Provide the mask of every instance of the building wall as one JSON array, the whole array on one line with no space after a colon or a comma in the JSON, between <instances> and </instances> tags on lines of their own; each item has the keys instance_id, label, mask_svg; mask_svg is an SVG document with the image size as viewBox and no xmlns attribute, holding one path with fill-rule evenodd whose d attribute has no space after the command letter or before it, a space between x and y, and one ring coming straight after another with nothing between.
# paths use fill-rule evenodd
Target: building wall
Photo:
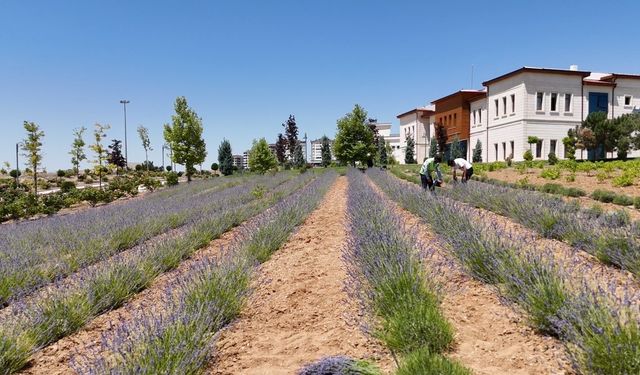
<instances>
[{"instance_id":1,"label":"building wall","mask_svg":"<svg viewBox=\"0 0 640 375\"><path fill-rule=\"evenodd\" d=\"M429 139L432 130L430 125L431 117L424 118L419 114L421 113L415 112L399 118L400 126L400 133L399 135L400 147L402 151L402 158L397 160L404 165L404 158L406 147L406 137L410 135L413 139L415 144L414 154L418 162L423 159L425 154L428 153Z\"/></svg>"},{"instance_id":2,"label":"building wall","mask_svg":"<svg viewBox=\"0 0 640 375\"><path fill-rule=\"evenodd\" d=\"M483 161L485 157L484 153L486 150L486 139L482 137L486 134L487 118L487 98L482 98L472 102L470 102L469 120L470 124L470 135L467 154L467 160L472 160L473 151L479 139L481 143L483 152Z\"/></svg>"}]
</instances>

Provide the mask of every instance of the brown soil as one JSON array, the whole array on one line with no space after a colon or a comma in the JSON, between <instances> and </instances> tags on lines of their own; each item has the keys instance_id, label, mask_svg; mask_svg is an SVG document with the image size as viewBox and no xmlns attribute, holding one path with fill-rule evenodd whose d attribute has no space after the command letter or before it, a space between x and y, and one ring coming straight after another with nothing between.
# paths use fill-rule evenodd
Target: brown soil
<instances>
[{"instance_id":1,"label":"brown soil","mask_svg":"<svg viewBox=\"0 0 640 375\"><path fill-rule=\"evenodd\" d=\"M532 168L525 174L520 174L515 168L507 168L494 171L487 172L487 176L493 178L515 183L517 181L527 177L530 183L537 185L543 185L547 183L558 183L567 187L574 187L579 188L585 191L589 194L597 189L604 189L633 196L640 196L640 185L636 184L631 186L623 187L617 187L612 185L612 178L620 174L620 171L613 172L611 179L599 183L594 172L589 176L583 172L577 172L575 181L571 182L566 181L566 177L569 173L563 170L559 179L555 180L551 180L540 177L542 169Z\"/></svg>"},{"instance_id":2,"label":"brown soil","mask_svg":"<svg viewBox=\"0 0 640 375\"><path fill-rule=\"evenodd\" d=\"M220 339L217 343L217 356L206 371L211 374L292 374L305 364L327 356L340 354L373 361L387 371L393 367L391 358L382 347L363 334L357 324L358 309L342 289L347 278L344 264L341 260L341 251L345 241L346 197L347 182L345 177L340 177L320 205L282 248L267 262L260 267L258 277L254 284L255 289L237 322L221 333Z\"/></svg>"},{"instance_id":3,"label":"brown soil","mask_svg":"<svg viewBox=\"0 0 640 375\"><path fill-rule=\"evenodd\" d=\"M177 280L187 277L199 261L219 257L228 246L234 242L234 238L251 225L251 220L223 234L220 238L213 241L205 248L198 251L189 259L181 263L176 269L161 275L152 282L151 286L136 295L122 307L99 316L93 320L82 330L70 336L66 337L34 354L31 359L30 366L22 371L23 374L45 374L49 375L70 374L76 374L70 367L70 360L75 354L92 355L100 350L101 336L110 332L115 332L120 325L127 321L131 321L142 312L152 312L159 315L164 310L164 306L158 303L165 294L165 289Z\"/></svg>"},{"instance_id":4,"label":"brown soil","mask_svg":"<svg viewBox=\"0 0 640 375\"><path fill-rule=\"evenodd\" d=\"M474 374L573 374L562 343L551 337L539 335L528 326L525 318L511 307L503 304L495 290L465 274L446 251L438 245L434 235L421 219L400 207L396 203L386 199L402 217L406 226L414 228L420 242L429 245L426 261L429 272L437 272L437 278L443 287L443 296L442 307L446 317L455 329L455 349L448 355L471 369ZM379 194L385 194L372 184Z\"/></svg>"}]
</instances>

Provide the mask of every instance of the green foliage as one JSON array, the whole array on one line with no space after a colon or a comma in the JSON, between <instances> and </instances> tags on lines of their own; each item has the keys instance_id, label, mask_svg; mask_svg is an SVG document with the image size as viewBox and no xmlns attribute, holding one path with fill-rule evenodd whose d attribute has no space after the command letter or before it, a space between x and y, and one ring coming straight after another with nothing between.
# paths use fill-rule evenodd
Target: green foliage
<instances>
[{"instance_id":1,"label":"green foliage","mask_svg":"<svg viewBox=\"0 0 640 375\"><path fill-rule=\"evenodd\" d=\"M211 166L211 170L215 172L216 171L220 168L219 167L218 163L212 163Z\"/></svg>"},{"instance_id":2,"label":"green foliage","mask_svg":"<svg viewBox=\"0 0 640 375\"><path fill-rule=\"evenodd\" d=\"M109 164L115 167L117 172L119 168L125 168L127 167L125 158L122 154L121 141L119 140L113 139L112 144L108 146L109 151L107 160Z\"/></svg>"},{"instance_id":3,"label":"green foliage","mask_svg":"<svg viewBox=\"0 0 640 375\"><path fill-rule=\"evenodd\" d=\"M382 166L386 166L388 164L387 145L387 144L383 136L379 136L378 139L378 153L377 151L378 159L378 164Z\"/></svg>"},{"instance_id":4,"label":"green foliage","mask_svg":"<svg viewBox=\"0 0 640 375\"><path fill-rule=\"evenodd\" d=\"M151 146L148 129L141 125L137 127L137 131L144 149L145 153L145 162L147 171L149 170L148 155L148 151L152 151L153 149Z\"/></svg>"},{"instance_id":5,"label":"green foliage","mask_svg":"<svg viewBox=\"0 0 640 375\"><path fill-rule=\"evenodd\" d=\"M76 184L72 181L64 181L60 184L60 188L62 192L69 192L76 189Z\"/></svg>"},{"instance_id":6,"label":"green foliage","mask_svg":"<svg viewBox=\"0 0 640 375\"><path fill-rule=\"evenodd\" d=\"M218 160L220 168L221 173L226 176L233 174L233 158L232 151L230 143L227 139L223 139L218 149Z\"/></svg>"},{"instance_id":7,"label":"green foliage","mask_svg":"<svg viewBox=\"0 0 640 375\"><path fill-rule=\"evenodd\" d=\"M460 158L464 158L465 156L458 136L456 135L455 135L451 144L450 149L450 158L453 159Z\"/></svg>"},{"instance_id":8,"label":"green foliage","mask_svg":"<svg viewBox=\"0 0 640 375\"><path fill-rule=\"evenodd\" d=\"M467 369L457 362L451 360L444 356L437 354L432 354L427 348L423 348L413 352L406 356L395 373L397 375L472 375L471 371Z\"/></svg>"},{"instance_id":9,"label":"green foliage","mask_svg":"<svg viewBox=\"0 0 640 375\"><path fill-rule=\"evenodd\" d=\"M636 178L635 173L629 171L625 171L620 175L614 178L613 177L612 183L614 186L621 187L631 186L634 185L635 179Z\"/></svg>"},{"instance_id":10,"label":"green foliage","mask_svg":"<svg viewBox=\"0 0 640 375\"><path fill-rule=\"evenodd\" d=\"M323 136L321 140L321 153L322 165L323 167L327 167L332 164L331 163L332 159L331 151L331 147L329 138L325 136Z\"/></svg>"},{"instance_id":11,"label":"green foliage","mask_svg":"<svg viewBox=\"0 0 640 375\"><path fill-rule=\"evenodd\" d=\"M249 170L260 173L264 173L276 167L277 166L277 162L276 158L271 151L267 142L264 138L262 138L256 141L254 140L252 148L249 152L248 160ZM299 143L297 147L300 147Z\"/></svg>"},{"instance_id":12,"label":"green foliage","mask_svg":"<svg viewBox=\"0 0 640 375\"><path fill-rule=\"evenodd\" d=\"M367 113L360 105L355 105L354 110L338 120L338 130L334 144L334 153L337 159L344 164L355 165L356 162L366 163L370 156L375 154L377 147L374 143L374 134L366 124L367 118Z\"/></svg>"},{"instance_id":13,"label":"green foliage","mask_svg":"<svg viewBox=\"0 0 640 375\"><path fill-rule=\"evenodd\" d=\"M437 142L437 146L438 150L437 151L440 155L444 157L444 153L446 148L447 138L448 140L447 130L445 126L441 123L436 123L434 126L435 137Z\"/></svg>"},{"instance_id":14,"label":"green foliage","mask_svg":"<svg viewBox=\"0 0 640 375\"><path fill-rule=\"evenodd\" d=\"M415 143L411 135L407 135L406 139L405 156L405 164L414 164L416 163L415 156Z\"/></svg>"},{"instance_id":15,"label":"green foliage","mask_svg":"<svg viewBox=\"0 0 640 375\"><path fill-rule=\"evenodd\" d=\"M285 130L285 137L287 150L289 151L289 161L295 164L295 155L297 148L299 144L298 135L299 131L297 125L294 115L290 115L286 123L281 124Z\"/></svg>"},{"instance_id":16,"label":"green foliage","mask_svg":"<svg viewBox=\"0 0 640 375\"><path fill-rule=\"evenodd\" d=\"M175 172L168 172L166 175L166 184L169 186L173 186L178 185L179 179L179 177L177 173Z\"/></svg>"},{"instance_id":17,"label":"green foliage","mask_svg":"<svg viewBox=\"0 0 640 375\"><path fill-rule=\"evenodd\" d=\"M615 193L610 191L598 189L596 189L591 193L591 197L592 199L606 203L610 203L613 202L614 198L617 197Z\"/></svg>"},{"instance_id":18,"label":"green foliage","mask_svg":"<svg viewBox=\"0 0 640 375\"><path fill-rule=\"evenodd\" d=\"M298 142L295 147L295 150L293 154L292 165L295 168L302 168L306 166L306 162L302 149L302 145ZM274 167L277 166L277 161L274 155L274 160L276 160Z\"/></svg>"},{"instance_id":19,"label":"green foliage","mask_svg":"<svg viewBox=\"0 0 640 375\"><path fill-rule=\"evenodd\" d=\"M639 209L640 209L640 196L634 198L634 204L633 202L634 208Z\"/></svg>"},{"instance_id":20,"label":"green foliage","mask_svg":"<svg viewBox=\"0 0 640 375\"><path fill-rule=\"evenodd\" d=\"M103 162L107 159L107 151L102 143L106 135L106 130L110 129L110 126L108 125L95 124L94 133L94 143L89 146L94 153L96 158L94 161L94 169L99 178L100 188L102 187L103 176L104 174Z\"/></svg>"},{"instance_id":21,"label":"green foliage","mask_svg":"<svg viewBox=\"0 0 640 375\"><path fill-rule=\"evenodd\" d=\"M634 201L633 198L626 195L621 194L617 194L614 198L612 202L613 203L617 205L624 206L628 206L633 205Z\"/></svg>"},{"instance_id":22,"label":"green foliage","mask_svg":"<svg viewBox=\"0 0 640 375\"><path fill-rule=\"evenodd\" d=\"M528 162L531 162L533 159L533 154L531 150L526 150L523 155L523 159Z\"/></svg>"},{"instance_id":23,"label":"green foliage","mask_svg":"<svg viewBox=\"0 0 640 375\"><path fill-rule=\"evenodd\" d=\"M478 139L475 146L473 150L473 154L472 159L473 163L478 163L482 162L482 144L480 140Z\"/></svg>"},{"instance_id":24,"label":"green foliage","mask_svg":"<svg viewBox=\"0 0 640 375\"><path fill-rule=\"evenodd\" d=\"M559 168L555 167L549 167L551 168L546 168L541 172L540 176L545 179L549 179L554 180L558 179L561 175L561 172Z\"/></svg>"},{"instance_id":25,"label":"green foliage","mask_svg":"<svg viewBox=\"0 0 640 375\"><path fill-rule=\"evenodd\" d=\"M435 137L431 137L430 141L429 152L429 157L435 157L437 154L438 150L438 146L437 141ZM478 144L476 144L476 146L477 148Z\"/></svg>"},{"instance_id":26,"label":"green foliage","mask_svg":"<svg viewBox=\"0 0 640 375\"><path fill-rule=\"evenodd\" d=\"M550 152L548 155L548 161L549 165L555 165L558 163L558 159L554 152Z\"/></svg>"},{"instance_id":27,"label":"green foliage","mask_svg":"<svg viewBox=\"0 0 640 375\"><path fill-rule=\"evenodd\" d=\"M33 122L24 121L24 128L27 133L27 137L23 140L22 145L23 154L27 159L26 165L30 167L33 171L34 190L34 194L37 195L37 176L38 168L42 160L42 139L44 136L44 132L40 130L39 126Z\"/></svg>"},{"instance_id":28,"label":"green foliage","mask_svg":"<svg viewBox=\"0 0 640 375\"><path fill-rule=\"evenodd\" d=\"M206 145L202 137L203 130L202 121L195 112L188 105L185 97L178 97L174 105L175 115L172 116L172 125L164 124L164 138L171 147L173 155L173 162L185 165L187 178L190 182L194 169L194 165L203 163L207 154L206 149Z\"/></svg>"}]
</instances>

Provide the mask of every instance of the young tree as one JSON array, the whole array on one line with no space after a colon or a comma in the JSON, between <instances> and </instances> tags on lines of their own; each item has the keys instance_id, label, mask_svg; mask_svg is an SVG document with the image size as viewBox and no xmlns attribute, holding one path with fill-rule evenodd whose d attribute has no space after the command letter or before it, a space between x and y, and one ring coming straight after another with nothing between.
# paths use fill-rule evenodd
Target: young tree
<instances>
[{"instance_id":1,"label":"young tree","mask_svg":"<svg viewBox=\"0 0 640 375\"><path fill-rule=\"evenodd\" d=\"M565 158L571 160L575 160L575 155L577 139L576 136L576 130L572 129L569 129L566 137L563 138L562 141L565 151Z\"/></svg>"},{"instance_id":2,"label":"young tree","mask_svg":"<svg viewBox=\"0 0 640 375\"><path fill-rule=\"evenodd\" d=\"M96 124L94 130L94 143L88 147L95 153L96 158L94 161L96 173L98 174L99 180L99 186L102 190L102 178L104 173L103 162L107 157L107 151L102 143L106 135L106 130L110 129L109 125Z\"/></svg>"},{"instance_id":3,"label":"young tree","mask_svg":"<svg viewBox=\"0 0 640 375\"><path fill-rule=\"evenodd\" d=\"M413 139L411 135L407 135L406 139L405 158L405 163L408 164L415 164L416 162L414 155L415 151L415 144Z\"/></svg>"},{"instance_id":4,"label":"young tree","mask_svg":"<svg viewBox=\"0 0 640 375\"><path fill-rule=\"evenodd\" d=\"M218 149L218 161L221 173L225 176L233 174L233 158L232 151L230 143L227 139L223 139Z\"/></svg>"},{"instance_id":5,"label":"young tree","mask_svg":"<svg viewBox=\"0 0 640 375\"><path fill-rule=\"evenodd\" d=\"M71 162L74 167L75 174L77 178L79 175L79 171L80 163L84 160L86 160L86 155L84 151L84 148L86 144L83 138L83 134L87 129L84 127L73 129L74 138L71 151L69 153L71 156Z\"/></svg>"},{"instance_id":6,"label":"young tree","mask_svg":"<svg viewBox=\"0 0 640 375\"><path fill-rule=\"evenodd\" d=\"M450 154L451 159L462 158L465 156L458 136L456 135L455 135L453 141L452 139Z\"/></svg>"},{"instance_id":7,"label":"young tree","mask_svg":"<svg viewBox=\"0 0 640 375\"><path fill-rule=\"evenodd\" d=\"M293 160L292 164L294 168L300 168L305 167L306 163L302 149L302 145L298 142L293 155Z\"/></svg>"},{"instance_id":8,"label":"young tree","mask_svg":"<svg viewBox=\"0 0 640 375\"><path fill-rule=\"evenodd\" d=\"M219 170L219 164L214 162L213 164L212 162L211 169L214 173L215 172Z\"/></svg>"},{"instance_id":9,"label":"young tree","mask_svg":"<svg viewBox=\"0 0 640 375\"><path fill-rule=\"evenodd\" d=\"M277 140L275 145L276 157L279 164L283 165L286 161L287 139L281 134L283 133L279 133L277 137Z\"/></svg>"},{"instance_id":10,"label":"young tree","mask_svg":"<svg viewBox=\"0 0 640 375\"><path fill-rule=\"evenodd\" d=\"M115 139L113 139L111 145L108 146L108 155L107 160L109 164L115 166L116 170L116 174L119 174L119 170L122 168L123 170L126 166L126 160L122 154L122 141Z\"/></svg>"},{"instance_id":11,"label":"young tree","mask_svg":"<svg viewBox=\"0 0 640 375\"><path fill-rule=\"evenodd\" d=\"M373 134L370 129L366 126L367 113L362 107L356 104L353 110L337 121L337 125L338 129L334 143L334 153L337 159L343 163L355 166L355 162L359 162L366 163L369 157L376 152L377 146L373 142Z\"/></svg>"},{"instance_id":12,"label":"young tree","mask_svg":"<svg viewBox=\"0 0 640 375\"><path fill-rule=\"evenodd\" d=\"M321 153L322 165L323 167L327 167L332 164L331 163L332 159L330 142L328 137L324 136L321 139Z\"/></svg>"},{"instance_id":13,"label":"young tree","mask_svg":"<svg viewBox=\"0 0 640 375\"><path fill-rule=\"evenodd\" d=\"M378 139L378 154L379 164L382 166L386 166L388 163L388 159L387 150L386 148L387 144L383 136L379 136Z\"/></svg>"},{"instance_id":14,"label":"young tree","mask_svg":"<svg viewBox=\"0 0 640 375\"><path fill-rule=\"evenodd\" d=\"M429 152L429 157L435 157L437 154L437 147L438 147L436 138L435 137L431 137L430 141Z\"/></svg>"},{"instance_id":15,"label":"young tree","mask_svg":"<svg viewBox=\"0 0 640 375\"><path fill-rule=\"evenodd\" d=\"M276 167L277 165L277 161L275 155L271 151L267 142L263 137L257 141L254 140L252 148L249 152L249 156L248 161L250 171L251 170L259 173L263 173Z\"/></svg>"},{"instance_id":16,"label":"young tree","mask_svg":"<svg viewBox=\"0 0 640 375\"><path fill-rule=\"evenodd\" d=\"M173 154L173 159L176 163L185 165L186 171L187 181L191 183L191 178L195 170L194 166L203 163L207 155L205 142L202 137L203 128L201 119L197 115L188 105L185 97L177 97L174 107L176 114L172 116L172 125L165 124L164 129L164 136L166 141L170 144Z\"/></svg>"},{"instance_id":17,"label":"young tree","mask_svg":"<svg viewBox=\"0 0 640 375\"><path fill-rule=\"evenodd\" d=\"M615 135L616 133L613 122L608 120L606 112L594 112L589 114L582 124L582 127L590 129L592 131L595 138L596 148L601 145L604 147L605 152L612 152L615 146ZM600 159L600 155L596 155L596 159ZM574 135L577 139L577 134Z\"/></svg>"},{"instance_id":18,"label":"young tree","mask_svg":"<svg viewBox=\"0 0 640 375\"><path fill-rule=\"evenodd\" d=\"M137 131L141 140L143 147L145 151L145 164L147 167L147 171L149 170L148 165L149 167L148 156L148 151L153 151L153 149L150 142L148 129L141 125L137 128Z\"/></svg>"},{"instance_id":19,"label":"young tree","mask_svg":"<svg viewBox=\"0 0 640 375\"><path fill-rule=\"evenodd\" d=\"M592 130L583 126L578 126L580 127L576 127L576 139L575 148L580 149L581 153L581 160L583 157L583 152L586 148L586 150L591 150L597 147L595 136Z\"/></svg>"},{"instance_id":20,"label":"young tree","mask_svg":"<svg viewBox=\"0 0 640 375\"><path fill-rule=\"evenodd\" d=\"M24 128L27 133L27 135L22 144L23 155L27 158L26 165L30 167L33 171L34 187L34 193L37 197L37 176L38 168L42 159L42 139L44 136L44 132L40 130L39 126L33 122L24 121Z\"/></svg>"},{"instance_id":21,"label":"young tree","mask_svg":"<svg viewBox=\"0 0 640 375\"><path fill-rule=\"evenodd\" d=\"M482 161L482 144L480 140L478 139L475 146L473 150L472 162L477 163L483 162Z\"/></svg>"},{"instance_id":22,"label":"young tree","mask_svg":"<svg viewBox=\"0 0 640 375\"><path fill-rule=\"evenodd\" d=\"M435 137L437 142L438 149L438 153L443 157L446 149L446 146L448 137L446 127L441 123L436 123L434 126Z\"/></svg>"},{"instance_id":23,"label":"young tree","mask_svg":"<svg viewBox=\"0 0 640 375\"><path fill-rule=\"evenodd\" d=\"M290 161L293 161L293 157L298 144L298 129L294 115L290 115L286 123L282 124L285 129L285 135L287 143L287 147L289 152L289 157Z\"/></svg>"},{"instance_id":24,"label":"young tree","mask_svg":"<svg viewBox=\"0 0 640 375\"><path fill-rule=\"evenodd\" d=\"M537 136L528 136L527 141L527 142L530 146L530 150L532 149L532 145L537 143L541 141L540 140Z\"/></svg>"}]
</instances>

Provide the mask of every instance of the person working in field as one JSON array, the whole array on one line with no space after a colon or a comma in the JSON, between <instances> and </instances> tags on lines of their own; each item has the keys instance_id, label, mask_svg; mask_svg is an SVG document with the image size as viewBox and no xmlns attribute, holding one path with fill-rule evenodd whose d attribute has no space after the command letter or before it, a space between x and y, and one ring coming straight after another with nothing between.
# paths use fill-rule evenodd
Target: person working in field
<instances>
[{"instance_id":1,"label":"person working in field","mask_svg":"<svg viewBox=\"0 0 640 375\"><path fill-rule=\"evenodd\" d=\"M442 175L440 169L441 156L437 155L435 157L426 159L424 161L419 172L423 189L428 189L432 191L435 189L435 186L440 186L442 182Z\"/></svg>"},{"instance_id":2,"label":"person working in field","mask_svg":"<svg viewBox=\"0 0 640 375\"><path fill-rule=\"evenodd\" d=\"M457 182L457 177L456 173L458 169L462 171L461 182L466 183L470 179L473 174L473 168L472 164L465 159L461 158L457 158L455 159L449 159L448 164L451 168L452 166L453 180Z\"/></svg>"}]
</instances>

